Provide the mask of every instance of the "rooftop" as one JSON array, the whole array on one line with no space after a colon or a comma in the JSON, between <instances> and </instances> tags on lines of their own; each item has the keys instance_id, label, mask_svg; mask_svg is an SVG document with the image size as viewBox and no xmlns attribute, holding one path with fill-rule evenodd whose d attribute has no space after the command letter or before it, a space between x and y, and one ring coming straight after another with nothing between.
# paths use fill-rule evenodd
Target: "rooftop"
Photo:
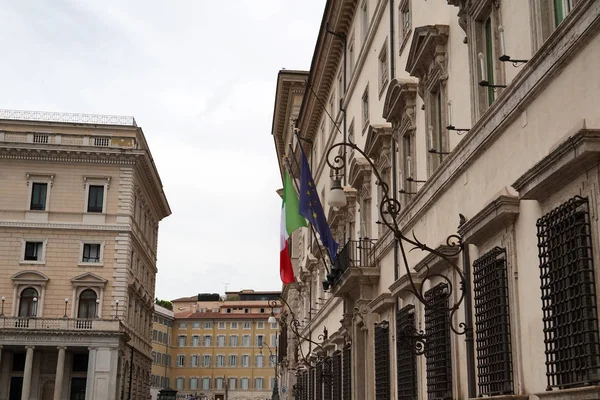
<instances>
[{"instance_id":1,"label":"rooftop","mask_svg":"<svg viewBox=\"0 0 600 400\"><path fill-rule=\"evenodd\" d=\"M72 113L37 111L0 109L0 120L40 121L45 122L53 122L70 123L85 124L127 126L137 127L134 117L130 116L104 115L92 114Z\"/></svg>"}]
</instances>

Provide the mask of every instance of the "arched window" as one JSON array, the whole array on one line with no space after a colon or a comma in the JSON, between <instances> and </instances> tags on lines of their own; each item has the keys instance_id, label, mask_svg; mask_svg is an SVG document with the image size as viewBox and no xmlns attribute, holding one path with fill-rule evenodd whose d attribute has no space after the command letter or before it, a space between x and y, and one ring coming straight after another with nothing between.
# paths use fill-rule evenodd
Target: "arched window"
<instances>
[{"instance_id":1,"label":"arched window","mask_svg":"<svg viewBox=\"0 0 600 400\"><path fill-rule=\"evenodd\" d=\"M36 317L36 309L38 297L38 293L36 289L29 287L21 292L20 298L19 309L19 317Z\"/></svg>"},{"instance_id":2,"label":"arched window","mask_svg":"<svg viewBox=\"0 0 600 400\"><path fill-rule=\"evenodd\" d=\"M90 289L85 289L80 295L79 299L78 318L87 319L91 319L97 317L96 311L97 302L96 304L97 297L96 292Z\"/></svg>"}]
</instances>

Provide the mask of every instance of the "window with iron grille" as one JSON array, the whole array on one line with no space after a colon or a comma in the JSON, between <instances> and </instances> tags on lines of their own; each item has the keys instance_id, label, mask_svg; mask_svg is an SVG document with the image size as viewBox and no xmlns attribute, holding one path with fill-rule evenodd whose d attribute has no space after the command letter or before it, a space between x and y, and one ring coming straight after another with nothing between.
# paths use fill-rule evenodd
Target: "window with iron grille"
<instances>
[{"instance_id":1,"label":"window with iron grille","mask_svg":"<svg viewBox=\"0 0 600 400\"><path fill-rule=\"evenodd\" d=\"M324 372L323 389L323 396L324 400L333 400L332 394L333 390L332 385L333 387L333 361L331 357L325 359L323 366L324 368Z\"/></svg>"},{"instance_id":2,"label":"window with iron grille","mask_svg":"<svg viewBox=\"0 0 600 400\"><path fill-rule=\"evenodd\" d=\"M548 391L554 387L567 388L595 384L599 384L600 349L598 327L589 207L587 198L576 196L537 220L537 230L541 285Z\"/></svg>"},{"instance_id":3,"label":"window with iron grille","mask_svg":"<svg viewBox=\"0 0 600 400\"><path fill-rule=\"evenodd\" d=\"M425 299L428 305L425 309L425 330L427 343L425 352L426 360L427 382L427 391L429 400L452 400L452 381L450 339L450 322L448 310L448 295L447 284L441 283L429 290L425 294Z\"/></svg>"},{"instance_id":4,"label":"window with iron grille","mask_svg":"<svg viewBox=\"0 0 600 400\"><path fill-rule=\"evenodd\" d=\"M323 364L324 363L320 362L316 365L315 375L316 374L315 380L316 392L315 396L315 400L323 400L323 382L322 378L323 374Z\"/></svg>"},{"instance_id":5,"label":"window with iron grille","mask_svg":"<svg viewBox=\"0 0 600 400\"><path fill-rule=\"evenodd\" d=\"M312 367L309 369L308 376L308 395L307 400L315 400L314 394L315 392L315 369L316 368Z\"/></svg>"},{"instance_id":6,"label":"window with iron grille","mask_svg":"<svg viewBox=\"0 0 600 400\"><path fill-rule=\"evenodd\" d=\"M390 366L389 343L389 324L386 320L380 323L375 325L375 335L374 337L375 347L375 399L390 399Z\"/></svg>"},{"instance_id":7,"label":"window with iron grille","mask_svg":"<svg viewBox=\"0 0 600 400\"><path fill-rule=\"evenodd\" d=\"M279 348L278 357L278 362L282 362L286 356L287 354L287 326L286 324L282 324L278 338L278 350Z\"/></svg>"},{"instance_id":8,"label":"window with iron grille","mask_svg":"<svg viewBox=\"0 0 600 400\"><path fill-rule=\"evenodd\" d=\"M513 382L509 309L507 268L506 259L506 249L497 246L474 261L473 269L477 355L479 395L488 395L513 394Z\"/></svg>"},{"instance_id":9,"label":"window with iron grille","mask_svg":"<svg viewBox=\"0 0 600 400\"><path fill-rule=\"evenodd\" d=\"M302 390L301 394L302 400L308 400L309 393L308 376L308 371L304 371L302 374L302 387L301 385Z\"/></svg>"},{"instance_id":10,"label":"window with iron grille","mask_svg":"<svg viewBox=\"0 0 600 400\"><path fill-rule=\"evenodd\" d=\"M412 333L416 330L415 315L414 305L411 304L397 310L396 315L396 350L398 400L417 400L417 371L416 362L417 358L414 349L414 341L405 339L405 334Z\"/></svg>"},{"instance_id":11,"label":"window with iron grille","mask_svg":"<svg viewBox=\"0 0 600 400\"><path fill-rule=\"evenodd\" d=\"M342 354L340 350L334 352L333 356L332 365L332 395L333 399L337 400L342 398Z\"/></svg>"},{"instance_id":12,"label":"window with iron grille","mask_svg":"<svg viewBox=\"0 0 600 400\"><path fill-rule=\"evenodd\" d=\"M351 365L352 367L351 358L351 345L347 345L343 350L342 365L342 400L352 400L351 389Z\"/></svg>"}]
</instances>

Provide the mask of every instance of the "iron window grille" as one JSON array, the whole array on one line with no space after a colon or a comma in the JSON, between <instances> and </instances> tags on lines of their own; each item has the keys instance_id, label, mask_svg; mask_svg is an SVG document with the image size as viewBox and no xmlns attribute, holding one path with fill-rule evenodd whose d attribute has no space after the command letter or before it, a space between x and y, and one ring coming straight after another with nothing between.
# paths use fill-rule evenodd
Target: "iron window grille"
<instances>
[{"instance_id":1,"label":"iron window grille","mask_svg":"<svg viewBox=\"0 0 600 400\"><path fill-rule=\"evenodd\" d=\"M324 366L324 377L326 377L329 379L325 379L323 385L323 396L324 400L333 400L332 394L333 392L333 361L331 357L325 359L323 366Z\"/></svg>"},{"instance_id":2,"label":"iron window grille","mask_svg":"<svg viewBox=\"0 0 600 400\"><path fill-rule=\"evenodd\" d=\"M429 400L452 400L452 372L451 363L450 320L448 310L448 285L445 283L440 283L425 293L425 299L429 306L425 308L425 330L427 343L425 351L426 361L427 383L427 392Z\"/></svg>"},{"instance_id":3,"label":"iron window grille","mask_svg":"<svg viewBox=\"0 0 600 400\"><path fill-rule=\"evenodd\" d=\"M537 223L537 230L541 286L548 390L555 388L569 388L600 383L600 352L590 220L588 199L576 196L539 219Z\"/></svg>"},{"instance_id":4,"label":"iron window grille","mask_svg":"<svg viewBox=\"0 0 600 400\"><path fill-rule=\"evenodd\" d=\"M513 379L510 320L509 305L506 249L497 246L474 261L473 265L475 312L478 376L479 395L489 395L512 394L514 390Z\"/></svg>"},{"instance_id":5,"label":"iron window grille","mask_svg":"<svg viewBox=\"0 0 600 400\"><path fill-rule=\"evenodd\" d=\"M416 331L415 311L414 305L408 305L396 311L396 350L398 400L417 400L417 358L415 352L411 349L414 347L412 343L407 343L407 339L403 336L403 332L412 332Z\"/></svg>"},{"instance_id":6,"label":"iron window grille","mask_svg":"<svg viewBox=\"0 0 600 400\"><path fill-rule=\"evenodd\" d=\"M338 350L333 354L332 371L332 393L333 399L337 400L342 398L342 353Z\"/></svg>"},{"instance_id":7,"label":"iron window grille","mask_svg":"<svg viewBox=\"0 0 600 400\"><path fill-rule=\"evenodd\" d=\"M351 345L346 345L343 350L342 363L342 400L352 400L351 389L351 370L352 366L351 357L352 352L351 349Z\"/></svg>"},{"instance_id":8,"label":"iron window grille","mask_svg":"<svg viewBox=\"0 0 600 400\"><path fill-rule=\"evenodd\" d=\"M315 400L315 395L314 397L315 389L315 369L316 368L312 367L309 370L309 378L308 399L306 400Z\"/></svg>"},{"instance_id":9,"label":"iron window grille","mask_svg":"<svg viewBox=\"0 0 600 400\"><path fill-rule=\"evenodd\" d=\"M375 333L374 337L375 351L375 395L376 399L390 399L390 366L389 343L389 325L387 321L383 321L380 323L375 325Z\"/></svg>"}]
</instances>

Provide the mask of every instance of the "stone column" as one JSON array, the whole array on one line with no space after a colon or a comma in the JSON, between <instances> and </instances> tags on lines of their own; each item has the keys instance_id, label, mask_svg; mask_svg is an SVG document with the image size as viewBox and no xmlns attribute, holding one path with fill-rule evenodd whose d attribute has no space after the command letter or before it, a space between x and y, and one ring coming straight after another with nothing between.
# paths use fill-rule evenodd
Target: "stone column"
<instances>
[{"instance_id":1,"label":"stone column","mask_svg":"<svg viewBox=\"0 0 600 400\"><path fill-rule=\"evenodd\" d=\"M94 400L94 390L93 390L95 378L96 351L97 351L95 347L89 347L88 366L86 383L86 387L85 400Z\"/></svg>"},{"instance_id":2,"label":"stone column","mask_svg":"<svg viewBox=\"0 0 600 400\"><path fill-rule=\"evenodd\" d=\"M54 393L53 400L61 400L62 396L63 382L64 378L65 366L65 359L66 347L58 347L58 357L57 362L55 382Z\"/></svg>"},{"instance_id":3,"label":"stone column","mask_svg":"<svg viewBox=\"0 0 600 400\"><path fill-rule=\"evenodd\" d=\"M25 346L26 350L26 356L24 369L22 393L21 400L30 400L31 383L32 377L33 362L34 350L34 346Z\"/></svg>"}]
</instances>

